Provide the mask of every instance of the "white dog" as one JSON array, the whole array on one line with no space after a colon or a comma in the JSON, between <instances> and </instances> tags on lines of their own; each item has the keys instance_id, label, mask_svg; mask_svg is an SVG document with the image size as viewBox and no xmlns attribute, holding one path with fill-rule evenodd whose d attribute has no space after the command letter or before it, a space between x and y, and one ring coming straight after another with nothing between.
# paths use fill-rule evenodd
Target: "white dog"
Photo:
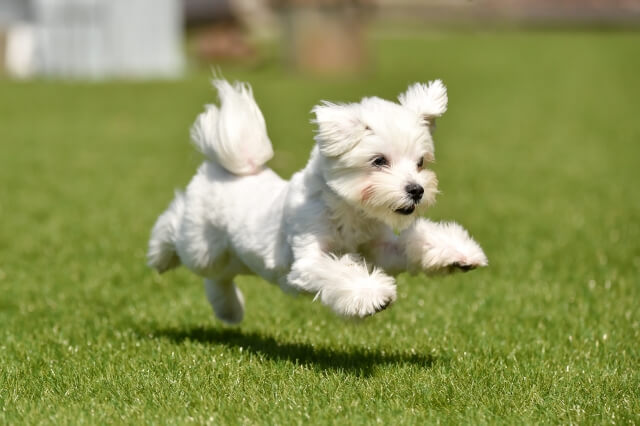
<instances>
[{"instance_id":1,"label":"white dog","mask_svg":"<svg viewBox=\"0 0 640 426\"><path fill-rule=\"evenodd\" d=\"M179 193L153 227L148 254L148 265L162 272L182 264L204 278L206 294L218 318L227 323L240 323L244 313L243 296L232 280L239 274L256 274L284 289L316 293L316 298L340 315L361 317L373 314L385 308L396 299L395 280L390 276L402 272L467 270L487 265L487 258L477 243L457 223L433 223L417 214L433 203L438 190L436 176L427 166L435 159L431 133L436 119L446 111L448 101L445 87L440 80L410 86L397 103L373 97L351 104L322 103L313 109L317 126L316 144L306 167L286 182L264 165L273 155L264 120L248 85L214 80L221 102L220 107L209 104L190 130L194 143L207 159L200 167L184 193Z\"/></svg>"}]
</instances>

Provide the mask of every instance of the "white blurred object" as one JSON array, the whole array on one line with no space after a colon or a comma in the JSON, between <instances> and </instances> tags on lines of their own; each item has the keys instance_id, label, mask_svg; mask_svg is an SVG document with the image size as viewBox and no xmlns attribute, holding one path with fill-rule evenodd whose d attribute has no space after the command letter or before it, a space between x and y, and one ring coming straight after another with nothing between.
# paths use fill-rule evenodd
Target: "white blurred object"
<instances>
[{"instance_id":1,"label":"white blurred object","mask_svg":"<svg viewBox=\"0 0 640 426\"><path fill-rule=\"evenodd\" d=\"M27 24L19 24L13 26L8 30L7 35L5 58L5 63L8 73L12 76L18 78L27 78L33 76L36 70L35 65L36 32L34 26Z\"/></svg>"},{"instance_id":2,"label":"white blurred object","mask_svg":"<svg viewBox=\"0 0 640 426\"><path fill-rule=\"evenodd\" d=\"M181 74L184 66L183 45L183 13L181 0L21 0L23 5L28 5L28 25L23 25L14 19L8 24L7 68L10 73L18 77L28 77L35 74L67 78L91 79L113 77L137 78L154 77L176 77ZM0 11L4 10L0 3Z\"/></svg>"},{"instance_id":3,"label":"white blurred object","mask_svg":"<svg viewBox=\"0 0 640 426\"><path fill-rule=\"evenodd\" d=\"M38 28L38 43L39 71L45 74L67 77L96 78L113 76L122 77L168 77L177 76L181 73L184 61L182 53L182 14L181 3L177 0L34 0L34 13Z\"/></svg>"}]
</instances>

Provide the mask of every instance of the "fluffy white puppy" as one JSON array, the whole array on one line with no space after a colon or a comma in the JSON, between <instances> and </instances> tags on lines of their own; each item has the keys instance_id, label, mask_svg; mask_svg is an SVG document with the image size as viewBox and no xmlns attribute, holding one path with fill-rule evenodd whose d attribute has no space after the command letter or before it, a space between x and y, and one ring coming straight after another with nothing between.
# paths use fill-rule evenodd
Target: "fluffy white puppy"
<instances>
[{"instance_id":1,"label":"fluffy white puppy","mask_svg":"<svg viewBox=\"0 0 640 426\"><path fill-rule=\"evenodd\" d=\"M206 294L218 318L228 323L240 323L244 313L243 296L232 280L239 274L256 274L284 289L309 292L340 315L361 317L373 314L385 308L396 299L395 275L402 272L467 270L487 265L487 258L478 244L457 223L434 223L418 215L434 202L437 191L437 177L427 166L435 159L431 133L436 119L446 111L448 101L445 87L440 80L410 86L397 103L373 97L351 104L322 103L313 109L318 130L308 164L287 182L264 165L273 154L264 119L247 84L214 80L220 99L221 106L210 105L198 116L191 132L194 143L207 158L200 167L184 193L178 192L169 207L156 221L149 244L148 265L162 272L182 264L204 278Z\"/></svg>"}]
</instances>

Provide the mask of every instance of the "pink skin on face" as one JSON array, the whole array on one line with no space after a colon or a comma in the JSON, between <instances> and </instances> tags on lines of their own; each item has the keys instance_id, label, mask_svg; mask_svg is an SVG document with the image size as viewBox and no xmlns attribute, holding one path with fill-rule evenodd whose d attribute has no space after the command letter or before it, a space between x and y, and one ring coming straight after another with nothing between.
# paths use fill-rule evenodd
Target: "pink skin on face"
<instances>
[{"instance_id":1,"label":"pink skin on face","mask_svg":"<svg viewBox=\"0 0 640 426\"><path fill-rule=\"evenodd\" d=\"M367 185L361 192L361 194L362 202L365 203L373 194L374 190L373 185Z\"/></svg>"}]
</instances>

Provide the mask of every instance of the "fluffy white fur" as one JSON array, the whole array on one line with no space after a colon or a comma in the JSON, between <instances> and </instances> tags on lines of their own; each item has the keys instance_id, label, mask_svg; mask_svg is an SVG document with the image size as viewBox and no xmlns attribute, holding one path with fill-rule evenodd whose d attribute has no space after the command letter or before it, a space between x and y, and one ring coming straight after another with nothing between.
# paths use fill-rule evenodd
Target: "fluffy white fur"
<instances>
[{"instance_id":1,"label":"fluffy white fur","mask_svg":"<svg viewBox=\"0 0 640 426\"><path fill-rule=\"evenodd\" d=\"M416 83L399 96L399 104L374 97L350 104L321 103L313 109L318 130L308 165L286 182L264 165L273 155L264 120L248 85L214 80L220 96L220 106L210 105L198 116L191 132L195 145L207 157L183 194L179 192L153 228L148 253L148 264L162 273L181 264L205 278L206 295L219 319L229 323L241 322L244 312L244 299L232 280L239 274L256 274L289 290L309 292L340 315L363 317L384 309L396 299L395 281L391 276L403 271L432 273L471 269L487 265L487 258L480 247L461 226L454 223L434 223L418 215L436 200L437 178L427 165L435 158L431 132L436 121L447 109L446 87L438 80L425 84Z\"/></svg>"}]
</instances>

